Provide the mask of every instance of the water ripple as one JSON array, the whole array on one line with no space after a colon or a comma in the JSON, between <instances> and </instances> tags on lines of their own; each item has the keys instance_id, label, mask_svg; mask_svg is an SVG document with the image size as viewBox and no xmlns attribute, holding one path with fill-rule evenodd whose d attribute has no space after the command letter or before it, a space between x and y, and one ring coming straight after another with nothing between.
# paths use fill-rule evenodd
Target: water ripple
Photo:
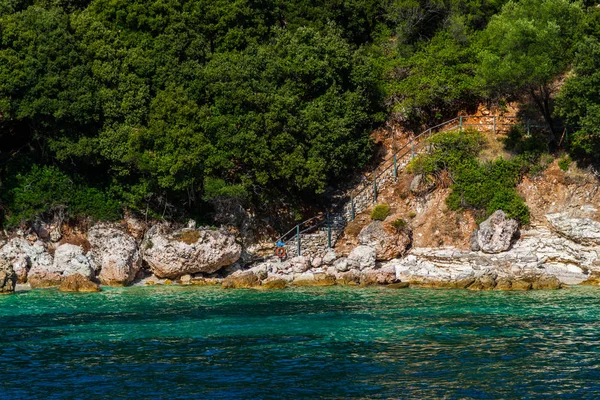
<instances>
[{"instance_id":1,"label":"water ripple","mask_svg":"<svg viewBox=\"0 0 600 400\"><path fill-rule=\"evenodd\" d=\"M450 290L406 290L325 288L262 292L249 290L227 291L215 288L156 287L111 289L95 294L75 295L49 290L24 292L16 296L0 297L0 336L3 340L0 355L0 392L4 398L192 398L445 398L449 399L526 398L563 398L592 399L600 397L600 290L589 288L519 293L454 291Z\"/></svg>"}]
</instances>

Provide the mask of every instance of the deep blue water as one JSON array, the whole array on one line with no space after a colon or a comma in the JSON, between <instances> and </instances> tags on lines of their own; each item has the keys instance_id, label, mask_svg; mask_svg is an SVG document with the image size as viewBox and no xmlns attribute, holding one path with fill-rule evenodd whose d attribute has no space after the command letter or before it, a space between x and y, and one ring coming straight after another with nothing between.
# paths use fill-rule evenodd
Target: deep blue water
<instances>
[{"instance_id":1,"label":"deep blue water","mask_svg":"<svg viewBox=\"0 0 600 400\"><path fill-rule=\"evenodd\" d=\"M576 288L559 291L516 292L473 292L460 290L324 288L264 291L187 287L138 287L107 290L97 294L64 294L54 290L28 291L0 298L0 399L193 398L448 398L561 398L600 399L600 288Z\"/></svg>"}]
</instances>

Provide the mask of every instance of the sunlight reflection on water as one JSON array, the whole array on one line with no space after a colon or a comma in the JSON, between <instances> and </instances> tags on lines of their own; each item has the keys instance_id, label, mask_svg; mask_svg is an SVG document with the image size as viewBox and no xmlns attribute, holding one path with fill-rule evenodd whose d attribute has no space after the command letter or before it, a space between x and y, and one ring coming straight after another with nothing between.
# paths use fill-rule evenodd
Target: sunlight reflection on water
<instances>
[{"instance_id":1,"label":"sunlight reflection on water","mask_svg":"<svg viewBox=\"0 0 600 400\"><path fill-rule=\"evenodd\" d=\"M159 398L350 398L600 398L600 290L589 288L519 293L448 290L390 290L382 288L322 288L279 291L227 291L216 288L164 287L108 289L98 294L64 294L54 290L36 290L0 298L0 337L4 338L0 358L0 387L3 398L109 398L122 397Z\"/></svg>"}]
</instances>

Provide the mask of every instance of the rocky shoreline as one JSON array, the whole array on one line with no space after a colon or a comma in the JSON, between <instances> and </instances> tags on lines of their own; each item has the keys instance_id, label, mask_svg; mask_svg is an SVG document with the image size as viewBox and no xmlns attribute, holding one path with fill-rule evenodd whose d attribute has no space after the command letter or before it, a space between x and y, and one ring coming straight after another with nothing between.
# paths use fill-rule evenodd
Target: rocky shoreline
<instances>
[{"instance_id":1,"label":"rocky shoreline","mask_svg":"<svg viewBox=\"0 0 600 400\"><path fill-rule=\"evenodd\" d=\"M389 285L394 288L417 287L460 288L475 290L510 290L555 289L574 284L597 284L600 280L600 223L586 217L586 208L565 213L548 214L547 220L551 228L541 227L520 231L516 222L507 218L502 211L496 212L473 232L470 251L453 247L437 248L410 247L409 234L404 230L389 231L381 221L374 221L363 228L358 236L360 243L345 256L341 256L333 249L324 249L317 257L299 256L284 260L247 254L247 250L235 234L224 230L189 227L176 229L167 224L156 224L142 233L131 228L139 225L139 221L117 224L96 224L76 240L48 234L48 228L41 225L36 229L15 235L4 242L0 248L0 293L12 293L17 284L27 284L32 288L60 287L64 291L100 291L98 284L111 286L176 284L187 285L220 285L224 288L284 288L289 286L374 285Z\"/></svg>"}]
</instances>

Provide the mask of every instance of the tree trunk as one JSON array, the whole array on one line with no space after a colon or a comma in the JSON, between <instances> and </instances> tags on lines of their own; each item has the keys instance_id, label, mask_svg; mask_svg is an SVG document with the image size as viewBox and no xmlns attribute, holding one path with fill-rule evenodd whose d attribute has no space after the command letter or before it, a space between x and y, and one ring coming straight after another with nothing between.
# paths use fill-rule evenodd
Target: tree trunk
<instances>
[{"instance_id":1,"label":"tree trunk","mask_svg":"<svg viewBox=\"0 0 600 400\"><path fill-rule=\"evenodd\" d=\"M557 142L555 129L552 117L550 102L550 89L544 85L538 88L538 92L532 87L530 90L530 94L536 104L544 119L548 125L550 130L550 144L549 142L550 147L555 147Z\"/></svg>"}]
</instances>

